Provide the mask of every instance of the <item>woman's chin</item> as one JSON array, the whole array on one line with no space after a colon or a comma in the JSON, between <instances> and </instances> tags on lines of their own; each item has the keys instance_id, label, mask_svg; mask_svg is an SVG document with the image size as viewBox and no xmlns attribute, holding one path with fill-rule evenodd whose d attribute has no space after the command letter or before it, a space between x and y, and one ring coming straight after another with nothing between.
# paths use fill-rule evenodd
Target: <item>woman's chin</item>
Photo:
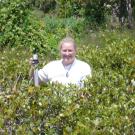
<instances>
[{"instance_id":1,"label":"woman's chin","mask_svg":"<svg viewBox=\"0 0 135 135\"><path fill-rule=\"evenodd\" d=\"M71 60L64 60L63 63L64 65L68 65L73 63L73 61Z\"/></svg>"}]
</instances>

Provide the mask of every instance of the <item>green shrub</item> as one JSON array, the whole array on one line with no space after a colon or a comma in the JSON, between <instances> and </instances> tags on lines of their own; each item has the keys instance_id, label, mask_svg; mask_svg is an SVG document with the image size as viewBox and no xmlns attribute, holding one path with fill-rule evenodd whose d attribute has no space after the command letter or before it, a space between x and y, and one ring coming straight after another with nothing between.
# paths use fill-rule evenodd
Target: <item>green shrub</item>
<instances>
[{"instance_id":1,"label":"green shrub","mask_svg":"<svg viewBox=\"0 0 135 135\"><path fill-rule=\"evenodd\" d=\"M1 1L0 18L1 18L0 23L0 48L1 50L6 47L10 47L23 46L29 48L30 48L31 52L34 48L37 48L40 53L49 54L51 59L52 58L56 57L57 47L60 40L61 39L67 35L71 35L74 36L79 35L80 32L83 31L85 25L84 24L84 20L82 19L77 19L73 17L66 19L59 19L54 17L46 16L44 20L40 18L32 11L31 6L31 2L30 4L27 0L23 1L20 1L22 0L16 1L11 0L9 1Z\"/></svg>"},{"instance_id":2,"label":"green shrub","mask_svg":"<svg viewBox=\"0 0 135 135\"><path fill-rule=\"evenodd\" d=\"M82 16L80 17L84 16L85 8L84 9L85 1L84 3L81 1L71 0L73 1L69 0L65 0L67 1L61 0L57 0L56 3L56 9L55 9L57 16L64 18L70 17L73 16L80 16L78 17Z\"/></svg>"},{"instance_id":3,"label":"green shrub","mask_svg":"<svg viewBox=\"0 0 135 135\"><path fill-rule=\"evenodd\" d=\"M45 16L45 22L46 28L46 32L49 33L61 34L58 30L58 29L62 29L65 34L64 36L69 35L67 34L71 35L69 34L73 35L77 34L78 36L85 28L85 22L84 18L68 17L70 18L60 18L53 16L54 17L50 16Z\"/></svg>"},{"instance_id":4,"label":"green shrub","mask_svg":"<svg viewBox=\"0 0 135 135\"><path fill-rule=\"evenodd\" d=\"M56 134L62 134L62 129L65 134L73 134L71 135L84 134L88 135L91 134L107 134L111 135L118 134L134 134L135 130L135 108L134 110L135 103L134 98L135 100L135 87L131 80L135 80L135 58L134 54L135 50L135 41L131 38L125 38L123 39L115 40L111 39L111 41L106 40L104 46L100 47L83 46L83 45L78 48L78 57L83 60L87 62L92 66L93 70L93 74L92 78L88 78L85 83L85 88L79 89L73 86L66 88L62 86L58 85L45 84L39 88L35 88L31 83L28 78L28 60L30 53L29 54L19 48L19 50L16 49L6 50L1 54L0 67L0 75L2 75L0 79L1 92L0 95L0 134L40 134L44 132L49 135ZM41 54L41 59L44 59L42 55ZM19 73L21 77L18 79ZM108 38L107 35L104 36Z\"/></svg>"},{"instance_id":5,"label":"green shrub","mask_svg":"<svg viewBox=\"0 0 135 135\"><path fill-rule=\"evenodd\" d=\"M46 35L45 31L44 30L44 24L43 22L38 20L36 16L35 16L31 13L30 8L31 7L29 1L25 0L26 1L19 0L13 1L15 0L11 0L9 1L3 1L1 2L0 15L0 34L1 32L0 39L0 47L1 49L7 46L9 47L16 46L26 46L32 50L33 48L37 48L42 52L43 52L47 53L50 48L46 45L45 35Z\"/></svg>"}]
</instances>

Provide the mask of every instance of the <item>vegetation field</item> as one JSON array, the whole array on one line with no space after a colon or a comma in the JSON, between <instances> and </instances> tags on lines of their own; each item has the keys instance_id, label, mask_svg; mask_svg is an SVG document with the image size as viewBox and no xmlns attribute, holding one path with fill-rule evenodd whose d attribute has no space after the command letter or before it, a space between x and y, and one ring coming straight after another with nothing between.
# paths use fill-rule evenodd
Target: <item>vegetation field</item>
<instances>
[{"instance_id":1,"label":"vegetation field","mask_svg":"<svg viewBox=\"0 0 135 135\"><path fill-rule=\"evenodd\" d=\"M0 106L0 134L5 135L85 135L135 135L135 37L134 29L129 29L126 27L120 27L112 28L110 24L106 23L97 24L97 22L93 22L89 24L84 15L84 8L77 8L76 12L77 16L71 15L74 13L69 6L68 9L73 13L63 10L57 16L55 13L56 9L51 10L49 13L45 13L38 9L39 5L32 7L27 0L9 0L5 1L0 1L0 26ZM87 62L92 68L92 78L88 78L85 82L85 87L81 88L72 85L67 87L57 84L44 84L39 87L35 87L29 77L29 59L32 55L34 49L36 48L38 52L40 62L37 68L42 68L47 63L52 60L59 59L58 45L60 40L66 36L72 36L76 41L78 46L77 51L77 58ZM98 9L95 4L95 9L93 12L97 14L96 9ZM58 11L64 8L61 5ZM53 8L53 4L51 4L51 8ZM66 18L62 16L66 14Z\"/></svg>"}]
</instances>

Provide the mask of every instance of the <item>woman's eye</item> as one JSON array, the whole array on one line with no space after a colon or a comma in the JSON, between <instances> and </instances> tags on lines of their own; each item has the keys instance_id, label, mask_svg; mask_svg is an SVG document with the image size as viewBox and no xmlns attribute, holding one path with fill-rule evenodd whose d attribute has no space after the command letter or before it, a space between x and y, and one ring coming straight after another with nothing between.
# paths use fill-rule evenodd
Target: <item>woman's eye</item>
<instances>
[{"instance_id":1,"label":"woman's eye","mask_svg":"<svg viewBox=\"0 0 135 135\"><path fill-rule=\"evenodd\" d=\"M63 50L63 52L72 52L72 50Z\"/></svg>"}]
</instances>

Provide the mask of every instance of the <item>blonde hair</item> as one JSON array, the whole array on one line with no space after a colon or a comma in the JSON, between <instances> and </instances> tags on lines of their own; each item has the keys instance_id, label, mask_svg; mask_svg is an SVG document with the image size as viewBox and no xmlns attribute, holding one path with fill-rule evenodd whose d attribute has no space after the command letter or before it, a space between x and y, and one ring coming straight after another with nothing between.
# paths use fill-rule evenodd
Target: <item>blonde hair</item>
<instances>
[{"instance_id":1,"label":"blonde hair","mask_svg":"<svg viewBox=\"0 0 135 135\"><path fill-rule=\"evenodd\" d=\"M59 44L59 49L61 49L63 44L66 43L72 43L76 51L77 47L76 43L74 39L70 37L66 37L62 39Z\"/></svg>"}]
</instances>

